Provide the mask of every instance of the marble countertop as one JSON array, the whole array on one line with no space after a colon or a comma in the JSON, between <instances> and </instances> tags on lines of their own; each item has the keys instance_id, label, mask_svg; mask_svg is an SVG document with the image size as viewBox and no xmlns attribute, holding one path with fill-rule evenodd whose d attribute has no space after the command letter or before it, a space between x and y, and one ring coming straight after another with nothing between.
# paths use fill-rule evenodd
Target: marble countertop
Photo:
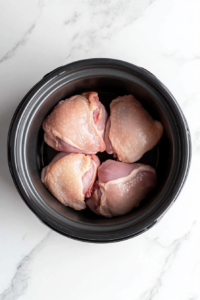
<instances>
[{"instance_id":1,"label":"marble countertop","mask_svg":"<svg viewBox=\"0 0 200 300\"><path fill-rule=\"evenodd\" d=\"M195 300L200 299L200 179L199 171L200 159L200 0L194 0L73 0L37 0L28 1L0 1L0 136L1 140L0 155L0 197L1 201L0 216L0 300L80 299L95 300L105 299L114 300ZM7 166L6 149L7 133L11 118L18 104L28 90L47 73L57 67L77 60L97 57L104 57L120 59L144 67L156 75L171 91L178 101L188 121L191 132L193 150L192 163L187 181L176 202L158 224L150 230L135 238L118 243L108 244L96 244L79 242L60 235L42 224L23 202L17 192L13 183Z\"/></svg>"}]
</instances>

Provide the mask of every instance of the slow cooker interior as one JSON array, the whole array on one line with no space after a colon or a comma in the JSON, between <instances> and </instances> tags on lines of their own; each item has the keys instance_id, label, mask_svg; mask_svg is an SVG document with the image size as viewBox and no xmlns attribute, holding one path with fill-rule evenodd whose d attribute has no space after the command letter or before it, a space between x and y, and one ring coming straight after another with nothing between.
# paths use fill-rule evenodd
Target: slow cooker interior
<instances>
[{"instance_id":1,"label":"slow cooker interior","mask_svg":"<svg viewBox=\"0 0 200 300\"><path fill-rule=\"evenodd\" d=\"M44 200L50 206L60 214L68 218L77 222L81 222L92 225L115 225L129 220L137 216L146 210L155 202L162 191L168 179L173 161L173 139L170 125L163 110L152 95L135 83L125 80L103 76L94 76L81 79L79 79L65 85L52 93L39 108L32 121L28 132L26 148L27 161L27 165L32 182L37 191ZM122 95L132 94L140 101L147 111L151 114L154 119L161 121L164 127L164 133L162 138L158 145L153 149L145 154L140 161L144 163L152 166L156 169L158 180L157 188L152 192L148 196L139 206L129 213L123 216L110 219L98 216L93 213L88 209L81 211L76 211L59 203L50 193L41 182L40 177L42 168L48 164L56 154L56 151L52 149L44 143L43 138L42 122L59 101L70 97L70 96L92 90L98 92L100 100L109 112L109 103L116 97ZM105 152L97 154L102 162L112 157Z\"/></svg>"}]
</instances>

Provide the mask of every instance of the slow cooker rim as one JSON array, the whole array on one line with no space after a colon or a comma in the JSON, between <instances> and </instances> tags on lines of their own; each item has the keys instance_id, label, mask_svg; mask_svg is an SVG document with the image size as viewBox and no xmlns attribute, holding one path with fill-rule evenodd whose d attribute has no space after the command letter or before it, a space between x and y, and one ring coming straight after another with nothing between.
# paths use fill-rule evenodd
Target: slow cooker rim
<instances>
[{"instance_id":1,"label":"slow cooker rim","mask_svg":"<svg viewBox=\"0 0 200 300\"><path fill-rule=\"evenodd\" d=\"M34 213L36 213L35 209L31 205L22 192L23 190L15 169L16 166L12 164L12 149L11 145L13 141L13 130L16 125L16 121L21 107L28 99L31 93L40 86L42 86L54 78L64 72L64 69L68 71L81 66L93 65L100 64L100 65L105 64L117 65L129 68L140 73L142 76L147 77L157 85L157 87L163 89L165 93L169 96L174 103L184 125L186 136L186 144L188 148L185 154L187 159L185 164L184 171L182 174L182 177L179 181L183 184L179 185L177 190L176 188L176 195L174 196L172 201L166 203L165 207L161 207L155 214L154 218L151 218L151 222L149 221L147 222L149 226L145 227L146 228L140 231L145 231L147 227L151 227L153 222L154 223L163 216L175 200L181 189L186 179L189 169L190 162L191 156L191 144L188 126L184 116L177 102L173 96L170 92L154 75L142 68L133 65L126 62L110 59L89 59L75 62L65 66L60 67L45 75L43 79L36 84L26 95L20 103L12 119L11 124L9 129L8 140L8 162L10 170L12 176L17 189L25 202ZM118 239L115 238L115 240L119 240L133 236L140 232L138 227L138 231L133 234L126 237L124 236ZM42 216L38 216L41 220L51 226L47 220L43 220ZM81 239L79 230L79 236L73 238ZM101 232L98 238L102 239L104 235L101 238ZM55 229L55 225L51 227ZM88 240L91 238L87 237L86 239ZM160 210L163 212L160 215ZM71 232L70 236L74 235ZM112 232L109 234L113 236ZM67 235L66 232L63 234ZM97 231L95 234L98 235ZM62 231L58 229L58 227L57 230Z\"/></svg>"}]
</instances>

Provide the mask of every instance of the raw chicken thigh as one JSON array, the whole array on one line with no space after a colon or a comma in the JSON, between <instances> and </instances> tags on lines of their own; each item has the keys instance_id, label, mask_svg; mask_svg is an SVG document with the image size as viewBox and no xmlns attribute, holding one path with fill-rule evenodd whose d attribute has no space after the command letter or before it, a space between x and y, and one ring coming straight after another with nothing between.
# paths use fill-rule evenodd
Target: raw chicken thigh
<instances>
[{"instance_id":1,"label":"raw chicken thigh","mask_svg":"<svg viewBox=\"0 0 200 300\"><path fill-rule=\"evenodd\" d=\"M134 162L138 160L142 157L144 153L153 148L159 141L162 136L163 132L163 128L162 124L158 121L153 120L153 119L138 101L131 95L119 97L112 101L110 105L110 116L107 122L105 135L106 151L110 154L114 153L115 156L117 156L119 161L130 163Z\"/></svg>"},{"instance_id":2,"label":"raw chicken thigh","mask_svg":"<svg viewBox=\"0 0 200 300\"><path fill-rule=\"evenodd\" d=\"M135 207L139 205L140 201L146 197L148 193L156 187L157 181L156 173L154 169L150 166L136 163L134 164L129 164L115 161L111 160L108 160L99 167L98 174L98 180L95 184L92 195L86 202L87 206L94 212L99 215L107 217L119 216L125 214L129 212Z\"/></svg>"},{"instance_id":3,"label":"raw chicken thigh","mask_svg":"<svg viewBox=\"0 0 200 300\"><path fill-rule=\"evenodd\" d=\"M77 95L65 100L59 102L50 115L46 119L43 124L44 134L44 139L47 144L58 151L78 153L94 154L98 152L103 152L106 148L104 140L104 132L107 119L107 113L104 106L100 103L97 92L89 92L81 95Z\"/></svg>"},{"instance_id":4,"label":"raw chicken thigh","mask_svg":"<svg viewBox=\"0 0 200 300\"><path fill-rule=\"evenodd\" d=\"M96 178L97 173L97 169L100 165L100 161L96 155L73 154L63 153L58 153L54 158L50 164L42 170L41 179L42 181L52 194L63 204L71 207L76 210L86 209L85 197L90 197L92 188Z\"/></svg>"}]
</instances>

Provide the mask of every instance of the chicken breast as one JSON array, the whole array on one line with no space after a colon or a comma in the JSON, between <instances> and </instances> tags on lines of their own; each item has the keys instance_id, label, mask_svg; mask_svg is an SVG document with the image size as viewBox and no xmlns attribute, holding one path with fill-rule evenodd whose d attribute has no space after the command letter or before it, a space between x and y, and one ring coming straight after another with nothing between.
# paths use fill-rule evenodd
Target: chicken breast
<instances>
[{"instance_id":1,"label":"chicken breast","mask_svg":"<svg viewBox=\"0 0 200 300\"><path fill-rule=\"evenodd\" d=\"M51 114L47 117L43 123L44 135L44 139L47 144L58 151L78 153L93 154L105 151L106 148L104 140L104 134L107 117L107 113L104 106L100 103L97 92L89 92L81 95L77 95L65 100L59 102L57 106L53 110Z\"/></svg>"},{"instance_id":2,"label":"chicken breast","mask_svg":"<svg viewBox=\"0 0 200 300\"><path fill-rule=\"evenodd\" d=\"M153 120L153 119L138 101L131 95L119 97L112 101L110 105L110 116L107 122L105 135L106 151L110 154L114 153L114 156L117 157L119 161L130 163L134 162L138 160L142 157L144 153L153 148L159 141L162 136L163 132L163 128L162 124L158 121Z\"/></svg>"},{"instance_id":3,"label":"chicken breast","mask_svg":"<svg viewBox=\"0 0 200 300\"><path fill-rule=\"evenodd\" d=\"M71 207L76 210L86 209L85 197L90 197L93 186L96 179L97 169L100 165L100 161L96 155L72 154L65 153L61 153L57 154L50 164L42 170L41 176L41 180L52 194L63 204Z\"/></svg>"},{"instance_id":4,"label":"chicken breast","mask_svg":"<svg viewBox=\"0 0 200 300\"><path fill-rule=\"evenodd\" d=\"M138 206L141 201L146 197L148 193L156 187L157 181L156 173L154 169L150 166L136 163L134 164L129 164L115 161L111 160L108 160L99 167L98 174L98 180L95 184L92 195L86 202L87 206L95 213L106 217L110 217L123 215L131 211L134 207Z\"/></svg>"}]
</instances>

